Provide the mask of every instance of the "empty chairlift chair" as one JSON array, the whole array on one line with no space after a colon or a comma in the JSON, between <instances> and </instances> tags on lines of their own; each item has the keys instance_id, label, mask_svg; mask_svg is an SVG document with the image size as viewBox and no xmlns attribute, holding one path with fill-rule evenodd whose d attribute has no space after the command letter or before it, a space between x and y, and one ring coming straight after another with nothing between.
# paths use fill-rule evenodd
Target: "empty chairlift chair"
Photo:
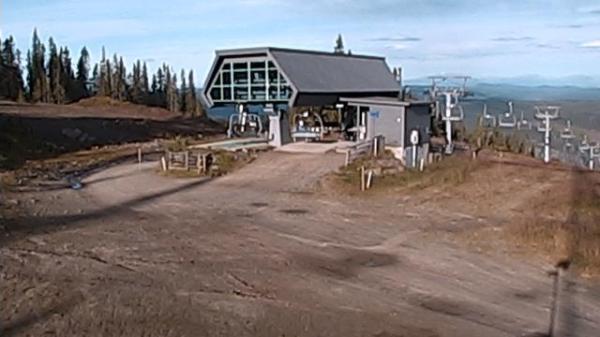
<instances>
[{"instance_id":1,"label":"empty chairlift chair","mask_svg":"<svg viewBox=\"0 0 600 337\"><path fill-rule=\"evenodd\" d=\"M508 104L508 111L498 116L498 126L502 128L514 128L517 126L517 122L516 117L513 111L513 103L509 101Z\"/></svg>"},{"instance_id":2,"label":"empty chairlift chair","mask_svg":"<svg viewBox=\"0 0 600 337\"><path fill-rule=\"evenodd\" d=\"M532 129L532 125L533 123L529 120L525 118L524 117L524 112L522 109L520 113L520 118L517 123L517 128L520 130L530 130Z\"/></svg>"},{"instance_id":3,"label":"empty chairlift chair","mask_svg":"<svg viewBox=\"0 0 600 337\"><path fill-rule=\"evenodd\" d=\"M324 124L322 119L320 115L314 112L306 111L301 113L297 113L293 115L292 122L293 128L291 133L292 139L296 142L299 138L307 141L311 140L318 141L322 140L324 135Z\"/></svg>"},{"instance_id":4,"label":"empty chairlift chair","mask_svg":"<svg viewBox=\"0 0 600 337\"><path fill-rule=\"evenodd\" d=\"M578 147L579 151L583 153L585 153L590 150L590 145L589 140L587 135L583 135L583 138Z\"/></svg>"},{"instance_id":5,"label":"empty chairlift chair","mask_svg":"<svg viewBox=\"0 0 600 337\"><path fill-rule=\"evenodd\" d=\"M573 141L576 137L572 129L571 121L567 119L566 124L566 125L562 132L560 133L560 137L565 143L565 147L570 150L573 146Z\"/></svg>"},{"instance_id":6,"label":"empty chairlift chair","mask_svg":"<svg viewBox=\"0 0 600 337\"><path fill-rule=\"evenodd\" d=\"M488 113L488 109L487 104L484 104L482 114L480 121L480 126L486 128L495 128L497 125L497 121L496 116L493 115Z\"/></svg>"}]
</instances>

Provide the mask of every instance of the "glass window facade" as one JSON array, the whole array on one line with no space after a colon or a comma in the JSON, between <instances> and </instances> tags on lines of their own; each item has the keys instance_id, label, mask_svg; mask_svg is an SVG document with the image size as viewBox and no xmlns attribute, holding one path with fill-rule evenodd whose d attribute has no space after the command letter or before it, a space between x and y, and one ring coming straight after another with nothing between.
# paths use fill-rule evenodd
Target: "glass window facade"
<instances>
[{"instance_id":1,"label":"glass window facade","mask_svg":"<svg viewBox=\"0 0 600 337\"><path fill-rule=\"evenodd\" d=\"M213 80L208 92L212 100L216 103L249 102L286 102L292 97L292 90L286 80L277 68L273 62L264 57L262 58L240 59L225 59L221 67Z\"/></svg>"}]
</instances>

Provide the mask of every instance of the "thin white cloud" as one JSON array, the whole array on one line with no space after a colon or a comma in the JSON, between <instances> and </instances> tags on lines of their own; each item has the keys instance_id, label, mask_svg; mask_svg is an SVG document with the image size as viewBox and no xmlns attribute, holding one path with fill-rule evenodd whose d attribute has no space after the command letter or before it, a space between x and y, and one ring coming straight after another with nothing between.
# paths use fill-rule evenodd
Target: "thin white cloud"
<instances>
[{"instance_id":1,"label":"thin white cloud","mask_svg":"<svg viewBox=\"0 0 600 337\"><path fill-rule=\"evenodd\" d=\"M422 40L421 38L412 36L405 36L401 37L383 37L373 38L367 39L367 41L382 42L418 42Z\"/></svg>"},{"instance_id":2,"label":"thin white cloud","mask_svg":"<svg viewBox=\"0 0 600 337\"><path fill-rule=\"evenodd\" d=\"M405 50L409 48L406 44L392 44L387 47L394 50Z\"/></svg>"},{"instance_id":3,"label":"thin white cloud","mask_svg":"<svg viewBox=\"0 0 600 337\"><path fill-rule=\"evenodd\" d=\"M586 42L581 44L580 46L583 48L600 48L600 40L594 40L592 41Z\"/></svg>"},{"instance_id":4,"label":"thin white cloud","mask_svg":"<svg viewBox=\"0 0 600 337\"><path fill-rule=\"evenodd\" d=\"M492 39L492 41L499 42L518 42L529 41L534 40L534 38L529 36L500 36L502 37L497 37Z\"/></svg>"}]
</instances>

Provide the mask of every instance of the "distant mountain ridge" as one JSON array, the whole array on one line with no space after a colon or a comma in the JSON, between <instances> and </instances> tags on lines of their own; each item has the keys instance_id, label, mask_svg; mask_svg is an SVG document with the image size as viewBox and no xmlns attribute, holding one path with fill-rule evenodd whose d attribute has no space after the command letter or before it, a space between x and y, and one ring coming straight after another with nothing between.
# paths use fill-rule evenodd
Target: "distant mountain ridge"
<instances>
[{"instance_id":1,"label":"distant mountain ridge","mask_svg":"<svg viewBox=\"0 0 600 337\"><path fill-rule=\"evenodd\" d=\"M536 80L528 76L529 80L519 82L528 84L518 84L510 83L515 79L507 80L493 80L473 79L467 83L467 90L472 94L472 98L477 99L490 99L540 101L567 101L571 100L600 101L600 78L598 81L599 86L583 86L568 84L566 83L575 83L573 76L571 81L564 80L554 83L540 77ZM422 78L404 82L406 86L411 87L417 90L423 90L431 85L429 78ZM591 84L596 80L591 77L585 83Z\"/></svg>"},{"instance_id":2,"label":"distant mountain ridge","mask_svg":"<svg viewBox=\"0 0 600 337\"><path fill-rule=\"evenodd\" d=\"M523 86L528 87L537 87L541 86L554 87L568 87L591 88L600 88L600 75L596 76L586 75L577 75L558 77L547 77L539 75L521 75L523 76L507 77L488 77L474 78L469 81L470 85L475 85L483 83L487 84ZM418 77L420 78L409 79L405 81L407 85L427 85L431 83L431 80L427 77Z\"/></svg>"}]
</instances>

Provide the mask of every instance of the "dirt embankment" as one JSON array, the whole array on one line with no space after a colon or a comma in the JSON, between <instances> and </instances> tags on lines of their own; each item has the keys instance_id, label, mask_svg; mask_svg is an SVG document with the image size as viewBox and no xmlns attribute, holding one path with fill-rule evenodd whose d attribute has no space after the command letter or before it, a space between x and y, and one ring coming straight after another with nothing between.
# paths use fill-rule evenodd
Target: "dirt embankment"
<instances>
[{"instance_id":1,"label":"dirt embankment","mask_svg":"<svg viewBox=\"0 0 600 337\"><path fill-rule=\"evenodd\" d=\"M0 104L0 170L15 169L23 166L27 160L47 159L62 154L100 146L125 144L135 142L146 142L156 139L183 136L198 138L222 133L225 126L203 119L193 118L185 119L164 109L147 107L124 103L114 103L95 100L81 102L74 105L16 104L10 103Z\"/></svg>"}]
</instances>

